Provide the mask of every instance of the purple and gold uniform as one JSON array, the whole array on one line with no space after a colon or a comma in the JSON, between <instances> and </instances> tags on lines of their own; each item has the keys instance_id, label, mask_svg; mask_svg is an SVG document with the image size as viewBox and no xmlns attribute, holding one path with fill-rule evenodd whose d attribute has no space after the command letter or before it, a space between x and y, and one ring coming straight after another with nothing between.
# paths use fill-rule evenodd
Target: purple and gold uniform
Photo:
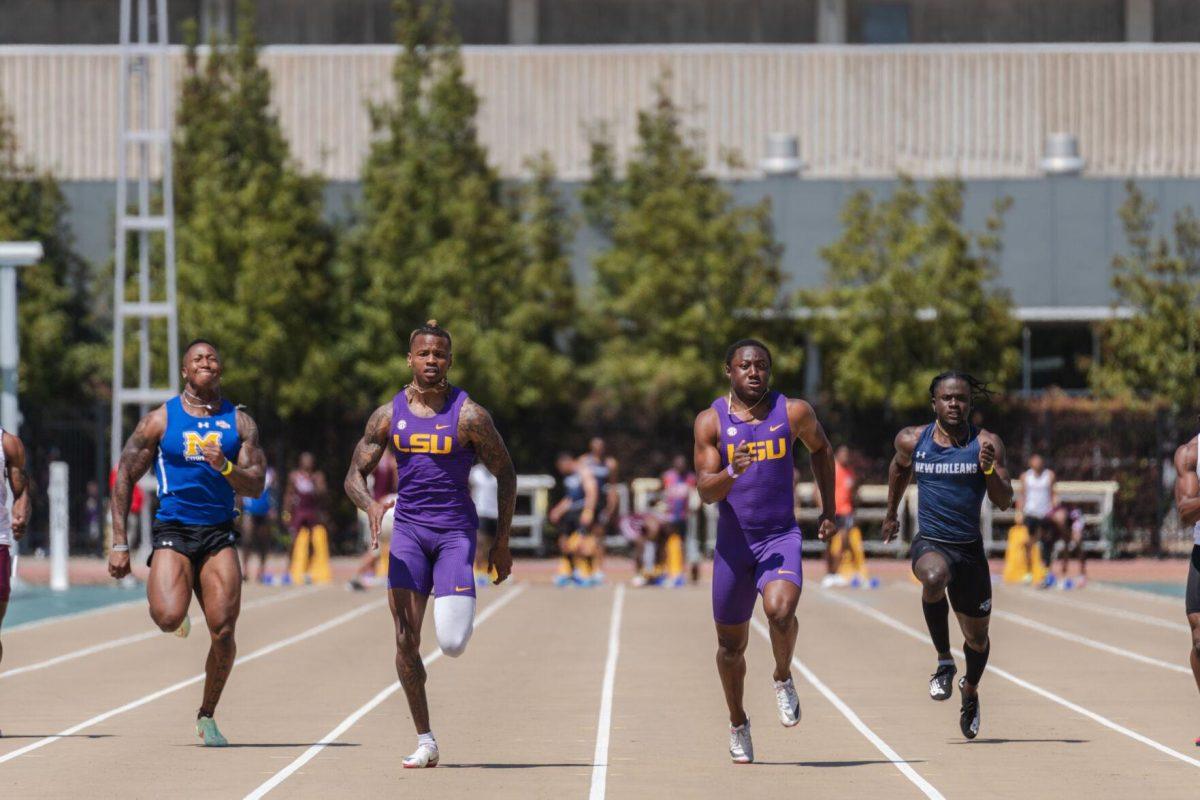
<instances>
[{"instance_id":1,"label":"purple and gold uniform","mask_svg":"<svg viewBox=\"0 0 1200 800\"><path fill-rule=\"evenodd\" d=\"M723 468L727 467L739 443L748 442L755 460L746 471L736 479L726 498L718 503L719 514L712 587L713 615L717 623L730 625L743 624L751 618L757 594L771 581L784 580L802 586L802 538L793 511L793 439L787 412L787 397L772 391L766 401L771 412L762 420L742 421L730 413L727 398L718 398L711 406L717 413L720 430L719 448Z\"/></svg>"},{"instance_id":2,"label":"purple and gold uniform","mask_svg":"<svg viewBox=\"0 0 1200 800\"><path fill-rule=\"evenodd\" d=\"M411 412L405 392L401 391L392 399L391 442L395 452L397 477L394 531L390 545L388 587L408 589L425 595L448 596L456 595L475 596L473 566L478 518L470 495L469 474L475 459L474 448L460 444L458 437L459 416L468 394L457 387L451 387L442 410L431 417L418 417Z\"/></svg>"}]
</instances>

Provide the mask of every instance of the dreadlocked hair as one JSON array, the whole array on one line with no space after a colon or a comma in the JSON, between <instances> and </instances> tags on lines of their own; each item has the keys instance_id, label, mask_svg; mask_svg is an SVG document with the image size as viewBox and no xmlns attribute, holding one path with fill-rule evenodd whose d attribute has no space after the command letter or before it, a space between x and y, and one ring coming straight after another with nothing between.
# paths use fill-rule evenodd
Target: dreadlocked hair
<instances>
[{"instance_id":1,"label":"dreadlocked hair","mask_svg":"<svg viewBox=\"0 0 1200 800\"><path fill-rule=\"evenodd\" d=\"M410 335L409 341L410 349L416 337L423 335L430 335L445 339L448 349L452 344L450 332L439 326L436 319L430 319L426 323L414 330Z\"/></svg>"},{"instance_id":2,"label":"dreadlocked hair","mask_svg":"<svg viewBox=\"0 0 1200 800\"><path fill-rule=\"evenodd\" d=\"M932 379L929 388L929 396L933 399L940 384L945 380L956 379L964 381L969 387L970 401L974 404L979 401L989 401L996 393L989 388L987 383L976 378L968 373L956 370L949 370L939 374Z\"/></svg>"},{"instance_id":3,"label":"dreadlocked hair","mask_svg":"<svg viewBox=\"0 0 1200 800\"><path fill-rule=\"evenodd\" d=\"M737 341L730 345L726 352L725 359L726 366L730 366L737 351L745 347L752 347L760 349L765 353L769 364L773 363L772 355L768 347L759 340L751 338L745 338Z\"/></svg>"}]
</instances>

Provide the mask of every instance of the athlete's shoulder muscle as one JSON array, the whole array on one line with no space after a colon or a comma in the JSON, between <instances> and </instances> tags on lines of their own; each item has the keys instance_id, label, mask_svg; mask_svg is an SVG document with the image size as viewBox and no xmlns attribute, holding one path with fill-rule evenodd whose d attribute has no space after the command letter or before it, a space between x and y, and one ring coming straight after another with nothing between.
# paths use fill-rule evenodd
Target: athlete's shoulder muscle
<instances>
[{"instance_id":1,"label":"athlete's shoulder muscle","mask_svg":"<svg viewBox=\"0 0 1200 800\"><path fill-rule=\"evenodd\" d=\"M897 434L894 440L894 445L897 452L907 456L911 455L926 426L909 426L900 430Z\"/></svg>"},{"instance_id":2,"label":"athlete's shoulder muscle","mask_svg":"<svg viewBox=\"0 0 1200 800\"><path fill-rule=\"evenodd\" d=\"M718 442L718 415L712 407L702 410L697 416L694 425L694 436L697 444L707 444L715 446Z\"/></svg>"},{"instance_id":3,"label":"athlete's shoulder muscle","mask_svg":"<svg viewBox=\"0 0 1200 800\"><path fill-rule=\"evenodd\" d=\"M1182 477L1185 473L1196 474L1197 464L1200 459L1200 450L1198 450L1197 439L1193 437L1191 440L1177 448L1175 453L1174 462L1177 474Z\"/></svg>"},{"instance_id":4,"label":"athlete's shoulder muscle","mask_svg":"<svg viewBox=\"0 0 1200 800\"><path fill-rule=\"evenodd\" d=\"M6 431L0 432L0 447L3 451L4 455L5 464L20 468L24 468L25 450L22 441L16 436Z\"/></svg>"}]
</instances>

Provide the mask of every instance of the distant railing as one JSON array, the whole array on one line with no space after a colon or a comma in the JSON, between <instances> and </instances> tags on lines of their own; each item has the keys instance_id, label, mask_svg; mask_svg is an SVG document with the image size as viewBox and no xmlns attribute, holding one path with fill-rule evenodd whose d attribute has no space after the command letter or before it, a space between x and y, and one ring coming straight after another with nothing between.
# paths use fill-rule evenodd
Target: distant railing
<instances>
[{"instance_id":1,"label":"distant railing","mask_svg":"<svg viewBox=\"0 0 1200 800\"><path fill-rule=\"evenodd\" d=\"M588 172L587 126L606 122L620 159L632 152L636 139L636 111L651 103L654 83L662 77L686 113L686 126L700 132L708 170L721 177L740 177L754 171L769 132L796 133L809 178L853 178L954 175L979 178L1036 177L1046 134L1062 130L1078 135L1089 176L1200 177L1200 45L980 45L869 46L703 46L463 47L465 73L482 97L477 129L493 163L505 177L525 174L524 160L545 150L564 179L582 179ZM114 180L116 173L118 58L116 47L0 46L0 96L13 117L22 152L63 180ZM273 81L273 104L301 167L334 180L358 180L371 141L367 105L389 97L395 48L376 46L281 46L263 48L262 61ZM183 50L176 47L171 79L178 83L182 74ZM730 166L725 153L740 152L747 167Z\"/></svg>"}]
</instances>

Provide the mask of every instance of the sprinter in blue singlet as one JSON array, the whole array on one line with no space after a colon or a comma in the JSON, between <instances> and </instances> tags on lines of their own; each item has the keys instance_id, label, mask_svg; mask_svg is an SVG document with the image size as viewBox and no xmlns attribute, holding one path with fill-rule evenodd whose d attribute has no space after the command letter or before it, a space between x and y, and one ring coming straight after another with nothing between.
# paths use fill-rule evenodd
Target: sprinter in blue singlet
<instances>
[{"instance_id":1,"label":"sprinter in blue singlet","mask_svg":"<svg viewBox=\"0 0 1200 800\"><path fill-rule=\"evenodd\" d=\"M932 424L904 428L895 439L896 453L890 465L887 513L883 528L885 543L899 532L897 509L914 472L918 488L918 529L910 550L913 573L921 581L923 611L939 661L929 683L930 698L940 701L950 698L956 669L950 649L948 616L952 604L965 637L966 674L958 683L962 697L959 728L968 739L976 738L981 720L977 689L991 650L988 634L992 595L990 575L980 527L981 506L985 495L1001 510L1012 506L1013 490L1005 464L1005 447L997 435L970 425L972 400L990 395L985 384L962 372L946 372L933 378L929 389L935 420Z\"/></svg>"},{"instance_id":2,"label":"sprinter in blue singlet","mask_svg":"<svg viewBox=\"0 0 1200 800\"><path fill-rule=\"evenodd\" d=\"M188 608L194 590L212 636L203 695L195 729L205 746L227 745L212 717L236 657L234 630L240 610L242 576L236 548L235 496L260 497L264 492L265 459L254 420L220 395L222 364L215 345L205 340L194 340L184 351L182 368L183 392L141 419L121 453L111 501L113 540L108 571L120 580L131 572L125 526L133 486L152 467L158 480L158 506L152 533L153 543L147 589L151 617L162 630L186 637L190 628Z\"/></svg>"}]
</instances>

